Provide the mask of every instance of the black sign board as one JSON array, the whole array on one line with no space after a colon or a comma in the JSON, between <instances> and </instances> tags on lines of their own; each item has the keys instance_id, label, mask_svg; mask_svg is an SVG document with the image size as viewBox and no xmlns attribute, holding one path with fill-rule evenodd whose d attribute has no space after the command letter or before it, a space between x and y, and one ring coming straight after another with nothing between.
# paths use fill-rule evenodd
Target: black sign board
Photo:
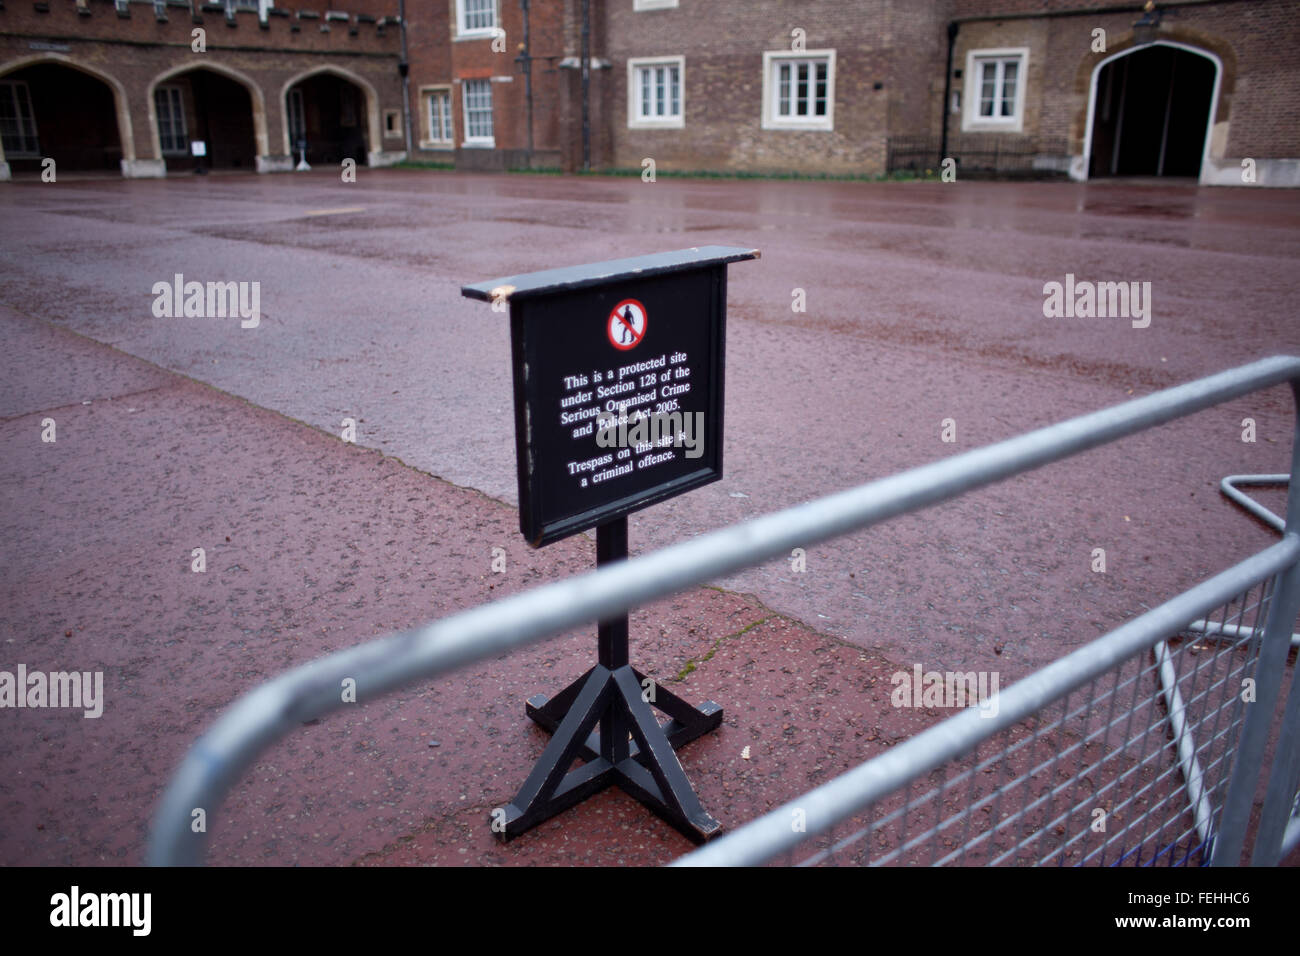
<instances>
[{"instance_id":1,"label":"black sign board","mask_svg":"<svg viewBox=\"0 0 1300 956\"><path fill-rule=\"evenodd\" d=\"M727 263L759 257L756 249L711 246L515 276L464 286L462 295L492 302L494 309L510 311L515 402L518 482L522 533L535 547L551 543L721 478Z\"/></svg>"}]
</instances>

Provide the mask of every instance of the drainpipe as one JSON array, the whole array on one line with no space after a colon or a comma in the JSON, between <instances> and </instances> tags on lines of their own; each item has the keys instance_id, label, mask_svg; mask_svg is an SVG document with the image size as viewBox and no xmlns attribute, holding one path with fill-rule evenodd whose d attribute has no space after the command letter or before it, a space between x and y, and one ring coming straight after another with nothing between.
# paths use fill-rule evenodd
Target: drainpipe
<instances>
[{"instance_id":1,"label":"drainpipe","mask_svg":"<svg viewBox=\"0 0 1300 956\"><path fill-rule=\"evenodd\" d=\"M581 48L581 86L582 108L582 144L583 154L582 171L590 172L590 122L589 99L590 64L590 0L582 0Z\"/></svg>"},{"instance_id":2,"label":"drainpipe","mask_svg":"<svg viewBox=\"0 0 1300 956\"><path fill-rule=\"evenodd\" d=\"M960 26L959 22L954 20L949 22L947 26L947 53L943 101L941 105L942 127L940 152L938 166L942 168L943 160L948 156L948 128L950 108L952 73L955 42Z\"/></svg>"},{"instance_id":3,"label":"drainpipe","mask_svg":"<svg viewBox=\"0 0 1300 956\"><path fill-rule=\"evenodd\" d=\"M399 73L402 79L402 89L405 148L408 162L413 160L412 118L410 100L408 51L407 42L407 19L405 15L405 0L399 0L400 37L401 41L401 56L399 64Z\"/></svg>"}]
</instances>

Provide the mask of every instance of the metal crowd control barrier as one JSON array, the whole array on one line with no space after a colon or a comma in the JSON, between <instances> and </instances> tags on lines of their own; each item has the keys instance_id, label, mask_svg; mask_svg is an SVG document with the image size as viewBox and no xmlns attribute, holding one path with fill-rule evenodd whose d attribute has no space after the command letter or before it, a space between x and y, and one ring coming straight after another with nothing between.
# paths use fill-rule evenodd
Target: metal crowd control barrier
<instances>
[{"instance_id":1,"label":"metal crowd control barrier","mask_svg":"<svg viewBox=\"0 0 1300 956\"><path fill-rule=\"evenodd\" d=\"M1300 608L1300 503L1293 484L1282 540L1002 691L993 718L970 708L676 862L689 865L760 864L816 841L806 861L892 862L1176 864L1241 863L1252 806L1282 686L1291 630ZM903 472L326 657L283 674L243 697L194 744L167 789L155 822L148 862L164 865L200 863L207 834L191 830L192 811L203 808L211 824L222 799L263 749L311 719L342 708L340 685L351 677L358 702L603 618L840 535L861 529L1259 390L1290 382L1300 412L1300 359L1279 355ZM1269 865L1300 841L1300 681L1292 681L1251 861ZM1219 632L1179 638L1192 620L1217 618ZM1245 680L1253 681L1253 703L1243 701ZM1292 474L1300 446L1293 438Z\"/></svg>"},{"instance_id":2,"label":"metal crowd control barrier","mask_svg":"<svg viewBox=\"0 0 1300 956\"><path fill-rule=\"evenodd\" d=\"M1285 530L1285 520L1240 490L1240 486L1278 486L1289 487L1291 475L1277 474L1271 475L1257 474L1248 475L1228 475L1220 481L1220 489L1224 495L1244 509L1280 532Z\"/></svg>"}]
</instances>

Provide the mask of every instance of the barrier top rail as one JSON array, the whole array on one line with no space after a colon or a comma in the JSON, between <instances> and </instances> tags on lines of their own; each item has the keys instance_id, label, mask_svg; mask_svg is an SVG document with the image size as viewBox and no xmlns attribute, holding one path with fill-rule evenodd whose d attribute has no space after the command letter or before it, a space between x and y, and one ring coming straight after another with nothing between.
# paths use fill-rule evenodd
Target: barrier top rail
<instances>
[{"instance_id":1,"label":"barrier top rail","mask_svg":"<svg viewBox=\"0 0 1300 956\"><path fill-rule=\"evenodd\" d=\"M153 865L192 865L202 862L208 833L191 831L192 811L202 807L211 823L227 791L240 779L262 751L305 722L342 708L341 681L354 679L357 701L369 701L399 688L614 615L788 553L794 547L807 547L944 501L967 492L1262 389L1289 382L1300 403L1300 357L1274 356L906 471L730 527L346 650L285 672L243 696L193 745L165 791L155 822L147 861ZM1293 533L1300 483L1292 483L1287 504ZM1300 444L1293 443L1292 473Z\"/></svg>"}]
</instances>

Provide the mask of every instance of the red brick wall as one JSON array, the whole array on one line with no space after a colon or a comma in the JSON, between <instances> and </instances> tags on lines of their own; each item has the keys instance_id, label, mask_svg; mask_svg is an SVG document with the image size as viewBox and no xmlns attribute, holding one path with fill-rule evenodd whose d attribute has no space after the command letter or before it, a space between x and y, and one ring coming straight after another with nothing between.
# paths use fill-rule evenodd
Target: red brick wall
<instances>
[{"instance_id":1,"label":"red brick wall","mask_svg":"<svg viewBox=\"0 0 1300 956\"><path fill-rule=\"evenodd\" d=\"M49 13L37 13L32 2L10 0L0 12L0 33L54 39L64 38L114 40L132 44L173 44L191 48L191 30L200 25L206 32L207 49L253 48L327 52L345 55L365 52L390 54L397 49L398 26L380 26L378 18L397 15L397 0L345 0L279 7L291 16L270 15L264 28L253 10L238 10L232 27L221 12L200 12L201 25L194 23L187 8L167 7L167 23L157 23L152 3L130 3L129 18L119 17L112 0L86 0L90 16L79 15L74 0L48 0ZM324 20L327 9L352 14L348 22ZM299 19L296 14L301 10L320 13L320 19ZM358 23L357 14L375 17L375 23ZM322 33L321 25L330 27Z\"/></svg>"}]
</instances>

